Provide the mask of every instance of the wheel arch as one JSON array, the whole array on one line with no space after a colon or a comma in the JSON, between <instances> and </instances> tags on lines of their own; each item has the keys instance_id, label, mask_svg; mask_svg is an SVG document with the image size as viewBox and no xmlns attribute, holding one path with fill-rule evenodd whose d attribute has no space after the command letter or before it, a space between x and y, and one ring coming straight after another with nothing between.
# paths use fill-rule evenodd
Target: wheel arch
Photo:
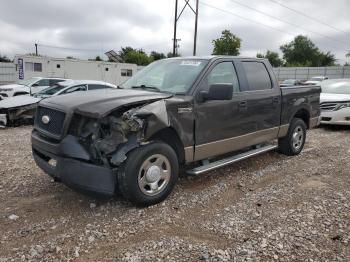
<instances>
[{"instance_id":1,"label":"wheel arch","mask_svg":"<svg viewBox=\"0 0 350 262\"><path fill-rule=\"evenodd\" d=\"M310 125L310 110L305 106L299 108L293 113L291 119L290 117L289 123L291 122L293 118L298 118L302 119L305 123L308 129L309 129Z\"/></svg>"},{"instance_id":2,"label":"wheel arch","mask_svg":"<svg viewBox=\"0 0 350 262\"><path fill-rule=\"evenodd\" d=\"M301 108L294 114L293 118L298 118L302 119L305 123L307 127L308 128L309 128L310 116L310 112L305 108Z\"/></svg>"},{"instance_id":3,"label":"wheel arch","mask_svg":"<svg viewBox=\"0 0 350 262\"><path fill-rule=\"evenodd\" d=\"M172 147L173 151L174 150L178 157L179 163L183 164L184 162L185 164L185 152L184 147L179 135L178 134L175 129L171 127L167 127L160 130L153 134L148 140L151 141L157 141L155 140L161 141L167 144Z\"/></svg>"}]
</instances>

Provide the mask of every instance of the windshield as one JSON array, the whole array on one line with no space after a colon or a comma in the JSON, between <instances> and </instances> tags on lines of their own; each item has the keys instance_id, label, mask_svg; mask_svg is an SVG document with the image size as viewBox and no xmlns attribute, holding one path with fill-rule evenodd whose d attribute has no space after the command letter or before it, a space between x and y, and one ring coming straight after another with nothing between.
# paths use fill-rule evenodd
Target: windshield
<instances>
[{"instance_id":1,"label":"windshield","mask_svg":"<svg viewBox=\"0 0 350 262\"><path fill-rule=\"evenodd\" d=\"M179 93L184 93L188 91L196 78L208 62L209 61L204 60L194 59L167 59L154 62L139 72L134 76L121 85L121 88L138 88L154 90L162 92Z\"/></svg>"},{"instance_id":2,"label":"windshield","mask_svg":"<svg viewBox=\"0 0 350 262\"><path fill-rule=\"evenodd\" d=\"M321 77L313 77L309 80L312 81L321 81L325 78Z\"/></svg>"},{"instance_id":3,"label":"windshield","mask_svg":"<svg viewBox=\"0 0 350 262\"><path fill-rule=\"evenodd\" d=\"M21 85L30 86L39 80L38 78L30 78L30 79L19 81L20 86Z\"/></svg>"},{"instance_id":4,"label":"windshield","mask_svg":"<svg viewBox=\"0 0 350 262\"><path fill-rule=\"evenodd\" d=\"M50 87L49 87L35 94L34 97L44 97L51 96L55 94L65 88L66 87L58 84L57 84Z\"/></svg>"},{"instance_id":5,"label":"windshield","mask_svg":"<svg viewBox=\"0 0 350 262\"><path fill-rule=\"evenodd\" d=\"M322 82L321 85L322 91L323 93L340 94L350 94L350 79L346 80L327 80Z\"/></svg>"}]
</instances>

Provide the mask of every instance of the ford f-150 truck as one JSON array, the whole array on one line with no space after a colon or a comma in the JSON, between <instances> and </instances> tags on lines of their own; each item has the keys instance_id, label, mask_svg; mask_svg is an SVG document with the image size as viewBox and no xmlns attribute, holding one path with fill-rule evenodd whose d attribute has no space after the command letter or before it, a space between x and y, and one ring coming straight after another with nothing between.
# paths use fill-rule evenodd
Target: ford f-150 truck
<instances>
[{"instance_id":1,"label":"ford f-150 truck","mask_svg":"<svg viewBox=\"0 0 350 262\"><path fill-rule=\"evenodd\" d=\"M174 58L157 61L146 67L115 90L103 90L69 95L45 99L38 105L32 137L33 156L38 166L55 179L77 190L112 195L118 192L136 205L152 205L165 199L169 194L175 185L180 167L187 168L187 173L198 174L221 167L252 156L278 148L285 155L298 155L303 148L306 137L306 129L316 126L319 121L320 88L316 86L302 86L283 89L279 87L271 66L267 60L236 57L212 56L206 57Z\"/></svg>"}]
</instances>

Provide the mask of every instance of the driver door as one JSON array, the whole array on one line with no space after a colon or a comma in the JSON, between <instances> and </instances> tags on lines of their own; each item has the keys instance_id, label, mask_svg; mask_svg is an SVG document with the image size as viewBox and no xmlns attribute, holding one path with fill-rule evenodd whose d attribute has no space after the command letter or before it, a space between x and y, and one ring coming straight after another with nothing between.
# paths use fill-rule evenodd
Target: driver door
<instances>
[{"instance_id":1,"label":"driver door","mask_svg":"<svg viewBox=\"0 0 350 262\"><path fill-rule=\"evenodd\" d=\"M233 61L221 61L214 65L201 82L196 96L197 98L201 90L208 91L211 85L220 84L232 85L233 91L233 96L231 100L208 100L200 103L196 98L195 107L196 120L195 125L195 160L205 159L211 156L222 154L231 151L227 147L226 139L227 140L239 135L241 131L240 123L245 116L244 115L246 111L246 104L240 98L240 87L235 67Z\"/></svg>"}]
</instances>

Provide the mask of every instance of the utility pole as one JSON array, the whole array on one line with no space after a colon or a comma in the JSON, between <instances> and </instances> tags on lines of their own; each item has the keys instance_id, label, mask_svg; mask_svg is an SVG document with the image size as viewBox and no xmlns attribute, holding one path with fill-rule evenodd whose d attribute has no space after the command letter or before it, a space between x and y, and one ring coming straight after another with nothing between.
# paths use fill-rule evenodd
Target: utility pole
<instances>
[{"instance_id":1,"label":"utility pole","mask_svg":"<svg viewBox=\"0 0 350 262\"><path fill-rule=\"evenodd\" d=\"M198 8L199 0L196 0L196 5L195 20L195 25L194 40L193 55L194 56L196 56L196 52L197 38L197 34L198 18Z\"/></svg>"},{"instance_id":2,"label":"utility pole","mask_svg":"<svg viewBox=\"0 0 350 262\"><path fill-rule=\"evenodd\" d=\"M175 0L175 12L174 25L174 29L173 46L173 57L177 56L176 55L176 51L177 39L176 40L177 32L177 20L178 20L177 16L178 4L178 0Z\"/></svg>"},{"instance_id":3,"label":"utility pole","mask_svg":"<svg viewBox=\"0 0 350 262\"><path fill-rule=\"evenodd\" d=\"M38 55L38 45L39 44L35 43L35 53L37 57Z\"/></svg>"},{"instance_id":4,"label":"utility pole","mask_svg":"<svg viewBox=\"0 0 350 262\"><path fill-rule=\"evenodd\" d=\"M178 55L178 51L180 46L178 42L179 42L182 40L178 38L176 39L175 40L175 52L173 52L173 57L177 57ZM173 38L172 40L174 40Z\"/></svg>"},{"instance_id":5,"label":"utility pole","mask_svg":"<svg viewBox=\"0 0 350 262\"><path fill-rule=\"evenodd\" d=\"M198 20L198 8L199 0L196 0L196 6L195 11L189 2L191 0L184 0L185 2L185 4L182 9L179 15L178 14L178 0L175 0L175 9L174 28L173 48L173 56L175 56L177 51L177 40L179 39L176 39L177 33L177 23L183 12L187 6L188 6L195 15L195 22L194 41L193 54L195 57L196 53L197 36Z\"/></svg>"}]
</instances>

